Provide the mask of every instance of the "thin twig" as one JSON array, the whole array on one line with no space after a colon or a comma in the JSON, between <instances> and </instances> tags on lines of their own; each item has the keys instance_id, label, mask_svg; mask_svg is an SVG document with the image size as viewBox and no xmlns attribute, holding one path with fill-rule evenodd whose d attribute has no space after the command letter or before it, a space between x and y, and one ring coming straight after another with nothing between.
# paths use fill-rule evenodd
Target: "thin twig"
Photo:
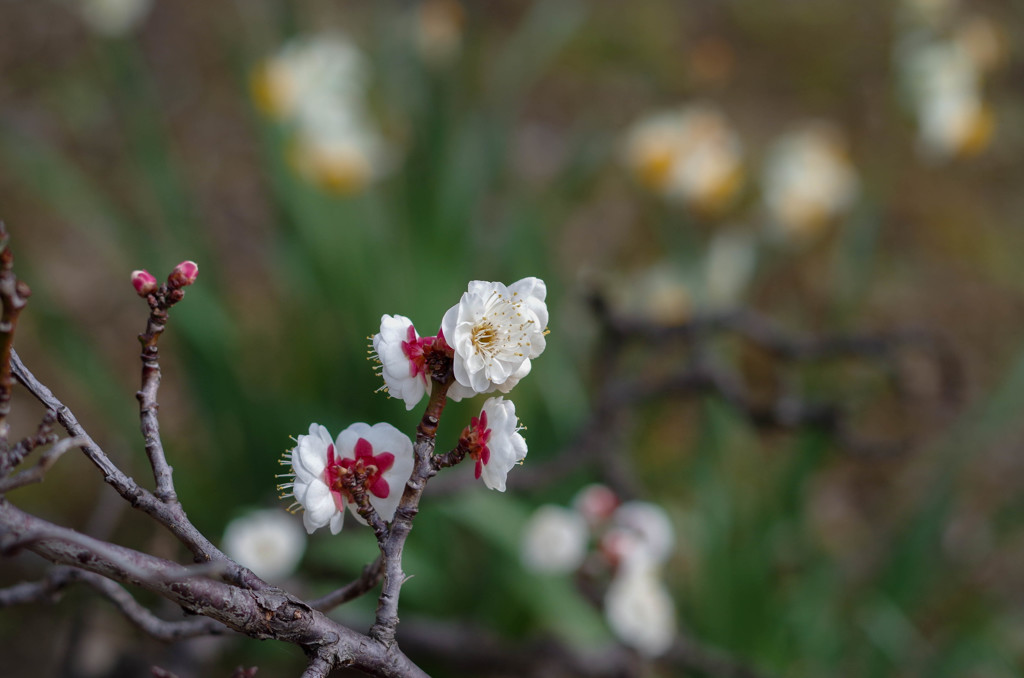
<instances>
[{"instance_id":1,"label":"thin twig","mask_svg":"<svg viewBox=\"0 0 1024 678\"><path fill-rule=\"evenodd\" d=\"M79 578L85 583L111 601L125 617L140 629L155 639L167 642L196 637L222 634L227 630L224 625L208 617L197 617L190 619L172 621L161 619L139 603L131 594L116 582L91 572L79 571Z\"/></svg>"},{"instance_id":2,"label":"thin twig","mask_svg":"<svg viewBox=\"0 0 1024 678\"><path fill-rule=\"evenodd\" d=\"M104 475L104 480L134 507L151 516L172 532L184 545L190 549L198 561L230 560L189 521L180 503L166 503L137 484L135 480L121 471L87 433L69 408L65 405L27 369L18 356L16 351L11 351L11 365L14 376L48 409L54 412L57 420L71 436L84 440L81 449L92 462ZM263 582L243 568L239 568L238 575L244 586L257 589Z\"/></svg>"},{"instance_id":3,"label":"thin twig","mask_svg":"<svg viewBox=\"0 0 1024 678\"><path fill-rule=\"evenodd\" d=\"M4 555L10 555L22 549L29 548L40 542L58 539L67 544L73 544L89 550L96 557L119 564L118 578L136 584L152 584L178 582L197 577L220 577L228 570L229 564L223 561L216 561L190 566L184 566L169 562L155 574L148 570L137 567L131 558L121 558L125 554L120 547L56 525L42 523L36 530L16 536L6 534L0 549Z\"/></svg>"},{"instance_id":4,"label":"thin twig","mask_svg":"<svg viewBox=\"0 0 1024 678\"><path fill-rule=\"evenodd\" d=\"M183 290L165 284L147 297L150 308L146 329L138 338L141 345L142 372L140 389L136 394L140 409L140 426L145 442L145 449L153 471L156 484L156 496L166 503L177 503L177 498L172 477L172 469L166 459L159 430L157 395L161 379L161 371L159 363L158 341L166 327L169 308L182 299L184 295Z\"/></svg>"},{"instance_id":5,"label":"thin twig","mask_svg":"<svg viewBox=\"0 0 1024 678\"><path fill-rule=\"evenodd\" d=\"M374 562L364 567L360 576L351 582L319 598L309 601L310 606L322 612L327 612L337 607L363 595L380 583L384 573L383 558L379 556Z\"/></svg>"},{"instance_id":6,"label":"thin twig","mask_svg":"<svg viewBox=\"0 0 1024 678\"><path fill-rule=\"evenodd\" d=\"M126 618L150 636L166 642L193 637L224 633L225 627L212 619L204 617L175 621L162 620L139 603L121 586L113 581L95 573L71 567L55 567L41 580L22 583L0 590L0 607L38 603L52 603L58 600L62 590L75 583L85 583L111 601Z\"/></svg>"},{"instance_id":7,"label":"thin twig","mask_svg":"<svg viewBox=\"0 0 1024 678\"><path fill-rule=\"evenodd\" d=\"M23 439L9 449L6 455L0 455L0 477L5 477L18 465L23 461L25 457L37 447L54 444L59 440L59 435L53 431L52 427L56 420L54 413L48 410L44 415L37 428L36 433Z\"/></svg>"},{"instance_id":8,"label":"thin twig","mask_svg":"<svg viewBox=\"0 0 1024 678\"><path fill-rule=\"evenodd\" d=\"M55 444L41 456L36 465L9 478L0 479L0 494L5 493L22 486L43 481L46 473L53 464L67 451L84 443L84 439L72 437L62 440Z\"/></svg>"},{"instance_id":9,"label":"thin twig","mask_svg":"<svg viewBox=\"0 0 1024 678\"><path fill-rule=\"evenodd\" d=\"M42 579L30 582L23 582L4 588L0 590L0 608L17 605L55 602L60 596L60 592L69 585L79 580L79 576L82 571L71 567L58 567L53 569Z\"/></svg>"}]
</instances>

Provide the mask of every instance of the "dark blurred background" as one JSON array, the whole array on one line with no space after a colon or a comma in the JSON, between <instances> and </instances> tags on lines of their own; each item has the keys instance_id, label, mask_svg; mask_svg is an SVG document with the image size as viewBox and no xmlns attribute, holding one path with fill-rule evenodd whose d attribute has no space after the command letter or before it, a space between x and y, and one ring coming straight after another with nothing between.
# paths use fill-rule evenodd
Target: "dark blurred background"
<instances>
[{"instance_id":1,"label":"dark blurred background","mask_svg":"<svg viewBox=\"0 0 1024 678\"><path fill-rule=\"evenodd\" d=\"M228 522L254 508L285 507L275 489L279 455L315 420L335 433L354 421L388 421L412 434L418 415L380 393L365 351L383 313L407 315L429 336L471 279L513 281L532 274L548 281L549 347L513 394L530 448L526 467L541 466L574 438L593 401L595 324L583 298L599 289L622 311L674 324L710 308L749 306L794 332L837 333L923 328L950 342L966 376L955 415L935 415L929 369L919 367L915 418L864 422L883 434L910 428L915 444L887 457L854 456L814 430L764 436L714 398L665 398L640 409L622 451L640 497L663 505L677 529L677 549L664 574L684 633L778 676L1019 676L1024 658L1024 426L1024 281L1017 255L1024 250L1022 8L1011 3L922 0L903 2L611 1L362 3L258 1L142 4L131 0L0 0L0 214L33 298L19 325L17 351L128 473L149 483L137 420L138 343L147 311L128 283L131 270L145 267L161 279L183 258L197 261L201 272L162 339L161 425L179 493L192 520L216 541ZM472 622L512 640L546 633L585 646L607 642L609 629L574 590L572 578L532 575L519 564L518 534L532 509L543 502L565 503L602 470L585 467L555 483L500 495L477 487L425 501L406 550L402 618ZM3 610L0 621L5 676L145 676L152 663L189 675L223 676L239 663L260 666L260 675L297 675L305 662L297 648L242 639L214 639L167 647L145 638L91 592L75 589L56 605ZM184 558L169 536L118 503L85 458L70 453L37 485L11 494L16 504L51 520L165 556ZM314 596L351 579L375 556L372 535L350 523L340 537L315 534L288 589ZM876 386L856 368L812 367L787 376L805 395L871 405ZM828 130L813 162L780 168L780 140L806 127ZM286 60L319 39L356 58L346 69ZM27 555L0 561L0 586L39 576L42 563ZM448 449L479 403L450 404L438 443ZM14 434L32 433L42 410L20 392ZM341 608L342 619L368 626L373 599ZM643 143L643 122L668 110L678 119ZM467 675L439 661L432 675ZM772 197L773 187L796 185L796 193ZM757 379L757 362L740 367Z\"/></svg>"}]
</instances>

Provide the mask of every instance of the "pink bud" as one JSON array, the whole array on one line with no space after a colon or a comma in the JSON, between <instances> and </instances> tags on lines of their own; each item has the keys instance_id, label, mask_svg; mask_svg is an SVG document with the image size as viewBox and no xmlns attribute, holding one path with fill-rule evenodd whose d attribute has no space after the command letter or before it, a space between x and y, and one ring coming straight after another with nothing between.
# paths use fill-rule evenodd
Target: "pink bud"
<instances>
[{"instance_id":1,"label":"pink bud","mask_svg":"<svg viewBox=\"0 0 1024 678\"><path fill-rule=\"evenodd\" d=\"M133 286L140 297L145 297L155 291L158 286L155 277L146 270L134 270L131 275L131 279Z\"/></svg>"},{"instance_id":2,"label":"pink bud","mask_svg":"<svg viewBox=\"0 0 1024 678\"><path fill-rule=\"evenodd\" d=\"M190 260L186 260L177 265L168 278L168 282L171 287L178 288L190 285L195 281L198 274L198 267L196 263Z\"/></svg>"}]
</instances>

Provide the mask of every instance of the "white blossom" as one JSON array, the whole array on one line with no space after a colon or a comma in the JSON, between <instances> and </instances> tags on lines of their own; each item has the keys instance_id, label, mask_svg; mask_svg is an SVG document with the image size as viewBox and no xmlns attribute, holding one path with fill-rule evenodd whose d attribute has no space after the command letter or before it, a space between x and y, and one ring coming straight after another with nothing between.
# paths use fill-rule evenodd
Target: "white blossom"
<instances>
[{"instance_id":1,"label":"white blossom","mask_svg":"<svg viewBox=\"0 0 1024 678\"><path fill-rule=\"evenodd\" d=\"M624 150L625 162L642 184L660 194L684 202L701 211L716 212L729 205L737 194L743 177L742 146L739 136L715 108L705 104L694 104L678 110L653 114L634 124L627 133Z\"/></svg>"},{"instance_id":2,"label":"white blossom","mask_svg":"<svg viewBox=\"0 0 1024 678\"><path fill-rule=\"evenodd\" d=\"M482 479L488 488L505 492L507 473L524 459L527 453L527 446L524 438L519 432L520 428L513 403L499 396L490 398L484 403L480 416L472 418L470 426L464 430L460 444L468 448L470 457L475 460L475 476Z\"/></svg>"},{"instance_id":3,"label":"white blossom","mask_svg":"<svg viewBox=\"0 0 1024 678\"><path fill-rule=\"evenodd\" d=\"M425 339L419 337L411 321L407 317L399 315L382 315L380 332L372 337L372 345L377 359L380 363L380 373L384 380L386 389L391 396L402 399L405 403L407 410L411 410L423 397L431 392L431 377L427 374L423 350L425 346L433 341L433 336Z\"/></svg>"},{"instance_id":4,"label":"white blossom","mask_svg":"<svg viewBox=\"0 0 1024 678\"><path fill-rule=\"evenodd\" d=\"M537 508L526 525L522 534L520 554L523 565L531 571L545 573L556 573L569 572L577 568L584 561L589 533L587 522L583 516L577 511L554 505L545 505Z\"/></svg>"},{"instance_id":5,"label":"white blossom","mask_svg":"<svg viewBox=\"0 0 1024 678\"><path fill-rule=\"evenodd\" d=\"M454 352L454 377L460 387L448 393L455 401L471 393L485 393L497 390L507 392L531 369L530 360L537 357L544 350L548 311L545 301L546 287L543 281L534 277L527 277L507 286L499 282L472 281L459 302L445 313L441 325L444 339Z\"/></svg>"},{"instance_id":6,"label":"white blossom","mask_svg":"<svg viewBox=\"0 0 1024 678\"><path fill-rule=\"evenodd\" d=\"M250 569L261 578L272 582L281 580L293 572L302 558L306 545L306 536L294 517L279 510L258 510L231 521L225 529L222 541L222 548L226 554L240 564Z\"/></svg>"},{"instance_id":7,"label":"white blossom","mask_svg":"<svg viewBox=\"0 0 1024 678\"><path fill-rule=\"evenodd\" d=\"M972 52L969 41L922 40L920 35L910 35L897 49L898 64L902 77L903 93L918 119L919 143L922 154L930 160L940 160L977 153L986 147L990 141L995 127L995 119L991 108L984 100L982 94L982 71L984 66Z\"/></svg>"},{"instance_id":8,"label":"white blossom","mask_svg":"<svg viewBox=\"0 0 1024 678\"><path fill-rule=\"evenodd\" d=\"M258 103L269 112L282 119L302 119L324 115L323 110L362 101L368 81L368 66L360 50L345 36L334 32L320 35L299 37L287 43L274 55L266 60L256 72L254 83Z\"/></svg>"},{"instance_id":9,"label":"white blossom","mask_svg":"<svg viewBox=\"0 0 1024 678\"><path fill-rule=\"evenodd\" d=\"M356 472L366 474L365 487L370 504L384 521L391 521L405 487L411 475L414 461L411 440L388 423L374 424L356 423L343 430L333 442L326 428L312 423L308 435L298 435L296 447L286 453L282 463L291 465L293 480L280 486L295 498L297 506L304 509L303 522L308 533L328 525L333 535L342 529L346 504L360 522L364 522L349 491L343 486L342 477L349 473Z\"/></svg>"},{"instance_id":10,"label":"white blossom","mask_svg":"<svg viewBox=\"0 0 1024 678\"><path fill-rule=\"evenodd\" d=\"M838 215L848 209L857 193L857 177L846 155L843 140L837 129L822 123L809 123L786 134L775 143L768 154L763 173L763 187L764 201L774 225L782 235L790 237L805 237L814 233Z\"/></svg>"},{"instance_id":11,"label":"white blossom","mask_svg":"<svg viewBox=\"0 0 1024 678\"><path fill-rule=\"evenodd\" d=\"M605 615L610 627L620 641L648 657L659 656L670 648L676 636L676 616L675 605L670 593L655 573L648 569L630 569L613 578L604 598Z\"/></svg>"}]
</instances>

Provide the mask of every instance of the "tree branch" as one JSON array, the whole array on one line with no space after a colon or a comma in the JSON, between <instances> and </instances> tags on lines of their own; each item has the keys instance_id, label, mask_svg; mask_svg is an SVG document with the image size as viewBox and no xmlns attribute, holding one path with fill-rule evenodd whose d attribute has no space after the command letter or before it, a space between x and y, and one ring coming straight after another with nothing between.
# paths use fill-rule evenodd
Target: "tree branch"
<instances>
[{"instance_id":1,"label":"tree branch","mask_svg":"<svg viewBox=\"0 0 1024 678\"><path fill-rule=\"evenodd\" d=\"M148 514L164 526L191 550L198 562L215 560L228 561L227 557L196 529L188 519L180 503L166 503L147 490L139 486L134 479L122 472L88 434L68 407L63 403L24 366L16 351L11 351L11 365L14 376L48 409L54 412L57 420L69 435L82 440L81 449L92 462L104 475L104 480L134 507ZM259 588L263 582L243 568L238 568L237 575L240 583L251 588Z\"/></svg>"},{"instance_id":2,"label":"tree branch","mask_svg":"<svg viewBox=\"0 0 1024 678\"><path fill-rule=\"evenodd\" d=\"M194 577L182 580L175 577L182 568L178 564L127 548L98 541L26 513L0 498L0 524L7 535L52 562L83 569L113 580L139 586L176 603L190 612L207 617L248 636L260 639L275 639L299 645L310 655L319 657L333 666L350 666L369 673L390 678L425 678L426 674L412 663L394 644L385 645L339 624L304 602L277 588L267 585L261 590L243 589L223 581Z\"/></svg>"}]
</instances>

